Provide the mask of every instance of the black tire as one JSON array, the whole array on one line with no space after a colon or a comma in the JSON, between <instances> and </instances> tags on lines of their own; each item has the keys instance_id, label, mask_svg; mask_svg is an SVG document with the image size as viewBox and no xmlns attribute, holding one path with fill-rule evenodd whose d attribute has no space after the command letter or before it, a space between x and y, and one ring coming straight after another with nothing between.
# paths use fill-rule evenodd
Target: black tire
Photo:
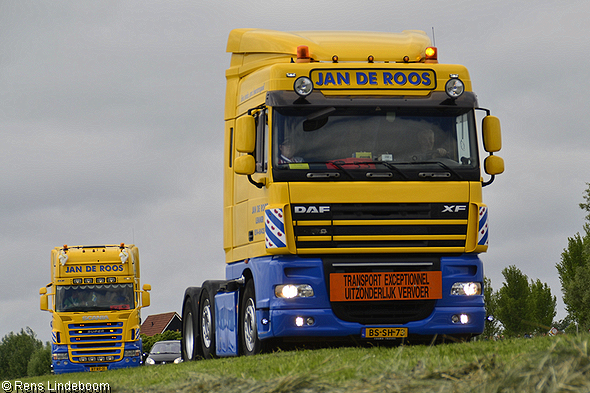
<instances>
[{"instance_id":1,"label":"black tire","mask_svg":"<svg viewBox=\"0 0 590 393\"><path fill-rule=\"evenodd\" d=\"M256 305L254 283L252 279L247 282L245 287L240 306L239 325L239 331L240 353L242 355L249 356L257 354L261 352L263 348L263 345L257 334Z\"/></svg>"},{"instance_id":2,"label":"black tire","mask_svg":"<svg viewBox=\"0 0 590 393\"><path fill-rule=\"evenodd\" d=\"M207 288L203 288L201 294L199 310L199 317L200 343L203 357L206 359L214 358L216 356L215 341L215 326L214 303L214 299Z\"/></svg>"},{"instance_id":3,"label":"black tire","mask_svg":"<svg viewBox=\"0 0 590 393\"><path fill-rule=\"evenodd\" d=\"M199 318L198 297L196 298L189 295L185 297L185 300L183 304L182 321L182 341L181 339L182 357L183 361L192 361L202 357L202 352L199 337Z\"/></svg>"}]
</instances>

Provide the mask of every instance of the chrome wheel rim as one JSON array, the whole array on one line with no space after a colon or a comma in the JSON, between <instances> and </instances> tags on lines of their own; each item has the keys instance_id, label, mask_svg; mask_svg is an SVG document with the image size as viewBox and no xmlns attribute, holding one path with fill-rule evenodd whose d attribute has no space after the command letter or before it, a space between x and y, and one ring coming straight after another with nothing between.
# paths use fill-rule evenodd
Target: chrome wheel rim
<instances>
[{"instance_id":1,"label":"chrome wheel rim","mask_svg":"<svg viewBox=\"0 0 590 393\"><path fill-rule=\"evenodd\" d=\"M203 308L201 317L202 337L202 342L206 348L210 348L211 344L211 331L212 325L211 306L209 300L210 299L206 299Z\"/></svg>"},{"instance_id":2,"label":"chrome wheel rim","mask_svg":"<svg viewBox=\"0 0 590 393\"><path fill-rule=\"evenodd\" d=\"M193 325L192 312L188 312L185 316L184 325L184 332L183 330L184 340L185 352L188 358L192 360L193 359L194 341L194 334Z\"/></svg>"},{"instance_id":3,"label":"chrome wheel rim","mask_svg":"<svg viewBox=\"0 0 590 393\"><path fill-rule=\"evenodd\" d=\"M245 345L248 351L251 352L253 351L255 346L255 342L257 335L256 318L255 316L256 312L254 303L252 298L248 298L244 316L244 339Z\"/></svg>"}]
</instances>

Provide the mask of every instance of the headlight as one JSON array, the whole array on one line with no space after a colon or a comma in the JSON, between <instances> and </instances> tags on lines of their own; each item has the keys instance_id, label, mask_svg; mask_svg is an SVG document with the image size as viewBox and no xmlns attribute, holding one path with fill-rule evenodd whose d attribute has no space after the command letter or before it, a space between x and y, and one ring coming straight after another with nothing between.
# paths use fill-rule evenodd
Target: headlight
<instances>
[{"instance_id":1,"label":"headlight","mask_svg":"<svg viewBox=\"0 0 590 393\"><path fill-rule=\"evenodd\" d=\"M458 282L454 283L451 289L451 295L468 296L481 295L482 291L481 290L481 283L477 282Z\"/></svg>"},{"instance_id":2,"label":"headlight","mask_svg":"<svg viewBox=\"0 0 590 393\"><path fill-rule=\"evenodd\" d=\"M462 95L464 91L464 85L462 81L460 79L453 77L446 82L445 88L447 95L451 98L455 99Z\"/></svg>"},{"instance_id":3,"label":"headlight","mask_svg":"<svg viewBox=\"0 0 590 393\"><path fill-rule=\"evenodd\" d=\"M68 353L66 352L58 352L53 354L53 359L56 360L63 360L68 359Z\"/></svg>"},{"instance_id":4,"label":"headlight","mask_svg":"<svg viewBox=\"0 0 590 393\"><path fill-rule=\"evenodd\" d=\"M294 90L298 95L303 97L309 95L313 90L313 82L307 77L301 77L297 79L296 79L294 83Z\"/></svg>"},{"instance_id":5,"label":"headlight","mask_svg":"<svg viewBox=\"0 0 590 393\"><path fill-rule=\"evenodd\" d=\"M182 362L182 357L179 357L174 360L174 364L178 364Z\"/></svg>"},{"instance_id":6,"label":"headlight","mask_svg":"<svg viewBox=\"0 0 590 393\"><path fill-rule=\"evenodd\" d=\"M307 284L296 284L298 285L290 284L285 284L283 285L277 285L275 288L275 293L276 297L281 298L285 298L289 299L297 297L310 297L314 296L314 292L312 287Z\"/></svg>"},{"instance_id":7,"label":"headlight","mask_svg":"<svg viewBox=\"0 0 590 393\"><path fill-rule=\"evenodd\" d=\"M124 357L135 357L140 356L140 350L138 349L129 349L124 351Z\"/></svg>"},{"instance_id":8,"label":"headlight","mask_svg":"<svg viewBox=\"0 0 590 393\"><path fill-rule=\"evenodd\" d=\"M145 362L148 365L154 365L155 363L155 361L151 358L148 357Z\"/></svg>"}]
</instances>

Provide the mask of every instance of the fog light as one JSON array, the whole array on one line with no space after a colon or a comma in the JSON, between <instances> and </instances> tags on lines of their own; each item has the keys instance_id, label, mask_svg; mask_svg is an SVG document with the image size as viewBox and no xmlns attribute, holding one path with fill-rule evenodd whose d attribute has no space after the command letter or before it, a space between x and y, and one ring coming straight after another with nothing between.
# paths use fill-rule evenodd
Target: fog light
<instances>
[{"instance_id":1,"label":"fog light","mask_svg":"<svg viewBox=\"0 0 590 393\"><path fill-rule=\"evenodd\" d=\"M296 317L295 321L295 325L299 327L302 327L304 324L304 318L302 317Z\"/></svg>"},{"instance_id":2,"label":"fog light","mask_svg":"<svg viewBox=\"0 0 590 393\"><path fill-rule=\"evenodd\" d=\"M308 326L312 326L315 322L314 318L312 317L308 317L306 321L306 322Z\"/></svg>"}]
</instances>

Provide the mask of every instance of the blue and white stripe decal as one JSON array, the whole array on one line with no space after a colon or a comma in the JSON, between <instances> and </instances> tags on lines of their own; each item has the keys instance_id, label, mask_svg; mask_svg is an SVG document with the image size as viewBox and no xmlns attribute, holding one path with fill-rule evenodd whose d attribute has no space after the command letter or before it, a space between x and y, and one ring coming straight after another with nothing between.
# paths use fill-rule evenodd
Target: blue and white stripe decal
<instances>
[{"instance_id":1,"label":"blue and white stripe decal","mask_svg":"<svg viewBox=\"0 0 590 393\"><path fill-rule=\"evenodd\" d=\"M488 210L486 206L479 206L479 224L478 241L478 245L488 246Z\"/></svg>"},{"instance_id":2,"label":"blue and white stripe decal","mask_svg":"<svg viewBox=\"0 0 590 393\"><path fill-rule=\"evenodd\" d=\"M265 238L266 248L279 248L286 247L285 231L284 226L284 218L283 209L279 208L274 208L265 210Z\"/></svg>"},{"instance_id":3,"label":"blue and white stripe decal","mask_svg":"<svg viewBox=\"0 0 590 393\"><path fill-rule=\"evenodd\" d=\"M52 331L52 343L57 343L57 336L55 331Z\"/></svg>"}]
</instances>

